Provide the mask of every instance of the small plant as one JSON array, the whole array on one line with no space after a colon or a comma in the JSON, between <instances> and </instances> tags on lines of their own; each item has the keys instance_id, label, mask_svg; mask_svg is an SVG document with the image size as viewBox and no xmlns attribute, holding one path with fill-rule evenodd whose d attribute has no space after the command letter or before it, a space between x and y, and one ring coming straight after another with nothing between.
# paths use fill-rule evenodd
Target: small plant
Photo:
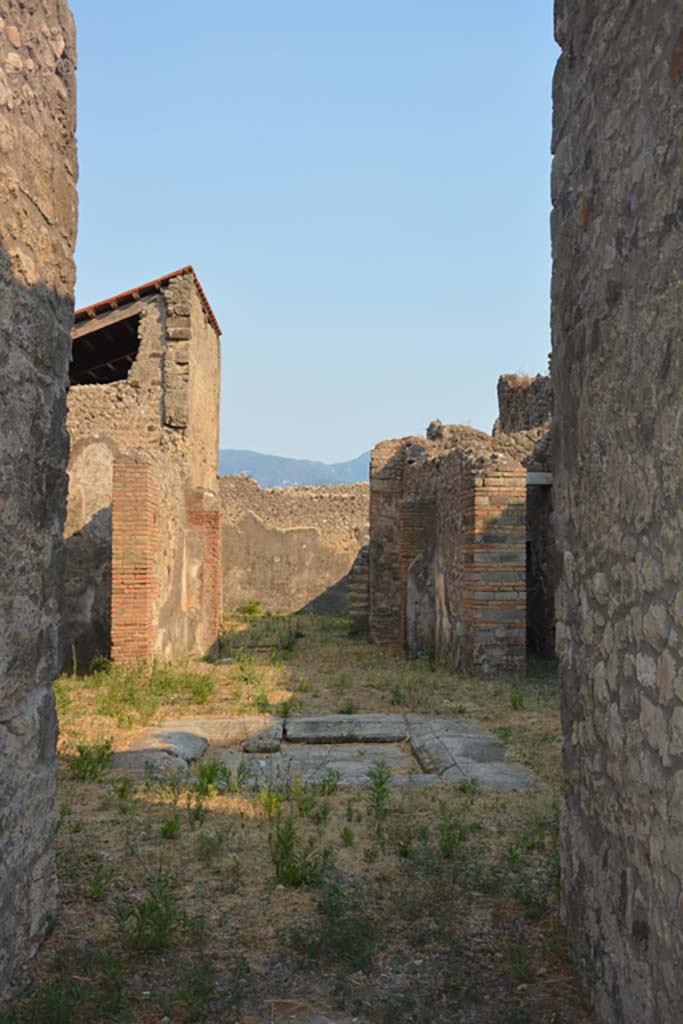
<instances>
[{"instance_id":1,"label":"small plant","mask_svg":"<svg viewBox=\"0 0 683 1024\"><path fill-rule=\"evenodd\" d=\"M200 794L196 793L188 793L186 799L186 804L188 823L192 831L202 827L208 815L208 808L204 805Z\"/></svg>"},{"instance_id":2,"label":"small plant","mask_svg":"<svg viewBox=\"0 0 683 1024\"><path fill-rule=\"evenodd\" d=\"M88 881L86 887L86 897L92 900L101 900L105 896L114 877L114 870L110 868L105 867L102 863L98 863Z\"/></svg>"},{"instance_id":3,"label":"small plant","mask_svg":"<svg viewBox=\"0 0 683 1024\"><path fill-rule=\"evenodd\" d=\"M176 898L170 890L167 881L162 879L152 885L147 895L136 903L118 908L116 915L119 927L121 941L125 948L135 952L147 953L161 950L167 948L182 925L186 924L186 917L179 909Z\"/></svg>"},{"instance_id":4,"label":"small plant","mask_svg":"<svg viewBox=\"0 0 683 1024\"><path fill-rule=\"evenodd\" d=\"M98 780L108 768L113 754L113 747L110 738L98 743L77 745L76 754L72 755L69 766L72 775L79 780Z\"/></svg>"},{"instance_id":5,"label":"small plant","mask_svg":"<svg viewBox=\"0 0 683 1024\"><path fill-rule=\"evenodd\" d=\"M260 601L251 601L247 602L243 605L241 610L243 614L250 616L258 616L261 612L261 605Z\"/></svg>"},{"instance_id":6,"label":"small plant","mask_svg":"<svg viewBox=\"0 0 683 1024\"><path fill-rule=\"evenodd\" d=\"M353 715L359 713L359 706L355 701L350 698L347 698L339 704L338 713L344 715Z\"/></svg>"},{"instance_id":7,"label":"small plant","mask_svg":"<svg viewBox=\"0 0 683 1024\"><path fill-rule=\"evenodd\" d=\"M176 809L162 824L160 831L160 835L164 840L173 841L180 837L181 831L181 825L180 814Z\"/></svg>"},{"instance_id":8,"label":"small plant","mask_svg":"<svg viewBox=\"0 0 683 1024\"><path fill-rule=\"evenodd\" d=\"M372 765L368 771L368 779L370 783L370 789L368 795L368 808L370 815L374 818L376 829L380 830L389 813L389 787L391 779L391 771L386 761L380 760Z\"/></svg>"},{"instance_id":9,"label":"small plant","mask_svg":"<svg viewBox=\"0 0 683 1024\"><path fill-rule=\"evenodd\" d=\"M275 786L267 784L261 788L259 795L260 801L267 818L271 819L279 815L283 803L284 795L281 789Z\"/></svg>"},{"instance_id":10,"label":"small plant","mask_svg":"<svg viewBox=\"0 0 683 1024\"><path fill-rule=\"evenodd\" d=\"M354 834L351 828L347 824L342 830L340 836L343 846L347 848L352 846L354 841Z\"/></svg>"},{"instance_id":11,"label":"small plant","mask_svg":"<svg viewBox=\"0 0 683 1024\"><path fill-rule=\"evenodd\" d=\"M224 836L220 833L211 834L204 832L198 836L197 843L197 854L199 859L205 864L209 864L215 860L221 851L224 841Z\"/></svg>"},{"instance_id":12,"label":"small plant","mask_svg":"<svg viewBox=\"0 0 683 1024\"><path fill-rule=\"evenodd\" d=\"M295 708L297 703L295 698L288 698L290 699L280 701L276 707L276 713L281 717L285 719L290 718Z\"/></svg>"},{"instance_id":13,"label":"small plant","mask_svg":"<svg viewBox=\"0 0 683 1024\"><path fill-rule=\"evenodd\" d=\"M332 795L338 790L341 778L340 772L335 769L330 769L316 786L321 795L326 796Z\"/></svg>"},{"instance_id":14,"label":"small plant","mask_svg":"<svg viewBox=\"0 0 683 1024\"><path fill-rule=\"evenodd\" d=\"M297 834L293 819L289 817L283 820L277 820L269 837L269 848L278 883L288 886L311 886L320 884L330 864L331 852L328 847L320 851L315 848L315 840L311 837L304 843Z\"/></svg>"},{"instance_id":15,"label":"small plant","mask_svg":"<svg viewBox=\"0 0 683 1024\"><path fill-rule=\"evenodd\" d=\"M225 770L226 766L221 762L217 760L213 760L199 764L197 772L197 781L195 785L195 790L198 795L202 797L213 797L217 795L219 791L218 783L222 781L225 783Z\"/></svg>"},{"instance_id":16,"label":"small plant","mask_svg":"<svg viewBox=\"0 0 683 1024\"><path fill-rule=\"evenodd\" d=\"M467 825L449 812L445 801L440 801L439 806L440 818L438 826L439 848L442 855L445 859L453 859L456 853L468 837L470 831Z\"/></svg>"},{"instance_id":17,"label":"small plant","mask_svg":"<svg viewBox=\"0 0 683 1024\"><path fill-rule=\"evenodd\" d=\"M319 920L317 927L297 928L290 930L288 940L293 949L315 962L322 961L337 965L343 974L369 970L372 964L377 938L377 929L373 920L363 908L360 899L352 893L344 891L337 885L330 884L326 886L317 905Z\"/></svg>"},{"instance_id":18,"label":"small plant","mask_svg":"<svg viewBox=\"0 0 683 1024\"><path fill-rule=\"evenodd\" d=\"M461 703L454 706L453 710L454 714L459 715L463 715L467 714L467 707Z\"/></svg>"},{"instance_id":19,"label":"small plant","mask_svg":"<svg viewBox=\"0 0 683 1024\"><path fill-rule=\"evenodd\" d=\"M524 707L525 700L523 691L515 687L510 691L510 706L512 710L517 711L522 710Z\"/></svg>"},{"instance_id":20,"label":"small plant","mask_svg":"<svg viewBox=\"0 0 683 1024\"><path fill-rule=\"evenodd\" d=\"M135 786L133 782L130 778L124 778L118 782L111 783L110 792L111 796L117 803L119 811L123 814L128 813L133 805L133 800L135 792Z\"/></svg>"},{"instance_id":21,"label":"small plant","mask_svg":"<svg viewBox=\"0 0 683 1024\"><path fill-rule=\"evenodd\" d=\"M329 816L331 808L328 800L323 800L321 803L310 815L311 820L318 825L323 825L327 820Z\"/></svg>"},{"instance_id":22,"label":"small plant","mask_svg":"<svg viewBox=\"0 0 683 1024\"><path fill-rule=\"evenodd\" d=\"M254 694L253 701L256 711L260 714L270 714L272 709L270 701L267 694L264 690L259 690Z\"/></svg>"}]
</instances>

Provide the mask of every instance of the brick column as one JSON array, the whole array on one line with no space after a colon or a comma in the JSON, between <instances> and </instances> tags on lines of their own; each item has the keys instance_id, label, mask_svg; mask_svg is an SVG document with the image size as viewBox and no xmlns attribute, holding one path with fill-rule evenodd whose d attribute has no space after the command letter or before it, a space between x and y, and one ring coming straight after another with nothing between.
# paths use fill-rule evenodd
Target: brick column
<instances>
[{"instance_id":1,"label":"brick column","mask_svg":"<svg viewBox=\"0 0 683 1024\"><path fill-rule=\"evenodd\" d=\"M400 619L400 535L399 506L402 484L402 451L404 443L402 439L383 442L374 448L371 456L370 479L370 541L369 574L370 615L369 632L371 641L382 644L399 643L401 638Z\"/></svg>"},{"instance_id":2,"label":"brick column","mask_svg":"<svg viewBox=\"0 0 683 1024\"><path fill-rule=\"evenodd\" d=\"M140 453L133 455L123 455L115 458L113 470L112 526L112 659L121 662L134 662L140 660L151 660L155 649L156 631L154 608L158 590L156 558L159 547L157 524L157 511L159 496L155 465Z\"/></svg>"},{"instance_id":3,"label":"brick column","mask_svg":"<svg viewBox=\"0 0 683 1024\"><path fill-rule=\"evenodd\" d=\"M526 666L526 469L519 464L514 463L501 467L472 468L464 477L461 495L465 535L463 539L464 585L461 612L465 630L462 660L467 671L504 671L523 676Z\"/></svg>"}]
</instances>

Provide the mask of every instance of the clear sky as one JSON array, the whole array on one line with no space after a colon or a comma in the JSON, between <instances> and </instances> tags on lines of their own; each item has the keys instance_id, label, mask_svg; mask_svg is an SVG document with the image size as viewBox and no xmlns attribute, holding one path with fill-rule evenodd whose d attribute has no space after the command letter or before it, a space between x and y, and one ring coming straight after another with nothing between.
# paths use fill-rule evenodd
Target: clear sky
<instances>
[{"instance_id":1,"label":"clear sky","mask_svg":"<svg viewBox=\"0 0 683 1024\"><path fill-rule=\"evenodd\" d=\"M422 431L433 417L490 430L496 414L495 385L500 372L546 372L549 345L549 205L551 75L558 50L552 36L552 0L488 0L244 0L118 0L117 4L71 0L78 28L80 195L77 304L83 306L192 262L223 329L221 446L329 461L349 459L383 439Z\"/></svg>"}]
</instances>

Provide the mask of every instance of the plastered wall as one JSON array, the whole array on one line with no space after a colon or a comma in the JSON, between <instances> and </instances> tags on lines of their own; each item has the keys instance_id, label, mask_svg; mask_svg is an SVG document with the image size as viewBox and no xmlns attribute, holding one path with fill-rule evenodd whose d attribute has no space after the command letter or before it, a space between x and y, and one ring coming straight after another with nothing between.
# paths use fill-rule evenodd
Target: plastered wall
<instances>
[{"instance_id":1,"label":"plastered wall","mask_svg":"<svg viewBox=\"0 0 683 1024\"><path fill-rule=\"evenodd\" d=\"M327 612L345 612L348 608L348 574L360 549L368 541L368 517L369 489L367 484L337 485L322 487L261 488L257 482L246 476L220 477L220 491L223 521L222 529L223 598L225 610L234 610L257 600L264 611L289 612L305 609Z\"/></svg>"}]
</instances>

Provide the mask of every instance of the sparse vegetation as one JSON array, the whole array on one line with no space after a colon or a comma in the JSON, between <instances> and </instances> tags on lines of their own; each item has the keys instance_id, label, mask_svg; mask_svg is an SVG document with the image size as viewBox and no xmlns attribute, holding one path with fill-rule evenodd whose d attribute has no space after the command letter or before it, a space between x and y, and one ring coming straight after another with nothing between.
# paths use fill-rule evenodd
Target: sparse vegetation
<instances>
[{"instance_id":1,"label":"sparse vegetation","mask_svg":"<svg viewBox=\"0 0 683 1024\"><path fill-rule=\"evenodd\" d=\"M121 748L146 715L150 673L140 675L142 691L127 693L113 667L100 665L62 678L60 812L57 851L62 906L53 937L30 966L33 988L0 1013L1 1024L90 1024L94 1021L199 1022L280 1019L317 999L344 1017L361 1016L371 1024L460 1024L482 1018L489 1024L593 1024L566 956L558 909L558 814L560 727L551 665L534 664L532 677L519 685L524 709L511 707L509 682L463 677L420 657L410 662L351 638L344 618L235 616L224 630L233 660L225 664L186 663L162 669L175 685L155 683L153 720L200 715L254 714L259 693L275 708L296 698L296 714L336 713L347 700L366 712L464 714L501 737L513 757L536 771L547 785L536 794L493 792L470 782L432 787L392 786L388 766L376 764L367 789L342 788L334 771L313 784L290 777L256 787L249 781L245 762L229 765L208 756L189 775L171 774L137 784L106 772L111 750ZM293 625L300 634L292 651L282 646ZM186 683L195 674L209 683L207 689Z\"/></svg>"}]
</instances>

